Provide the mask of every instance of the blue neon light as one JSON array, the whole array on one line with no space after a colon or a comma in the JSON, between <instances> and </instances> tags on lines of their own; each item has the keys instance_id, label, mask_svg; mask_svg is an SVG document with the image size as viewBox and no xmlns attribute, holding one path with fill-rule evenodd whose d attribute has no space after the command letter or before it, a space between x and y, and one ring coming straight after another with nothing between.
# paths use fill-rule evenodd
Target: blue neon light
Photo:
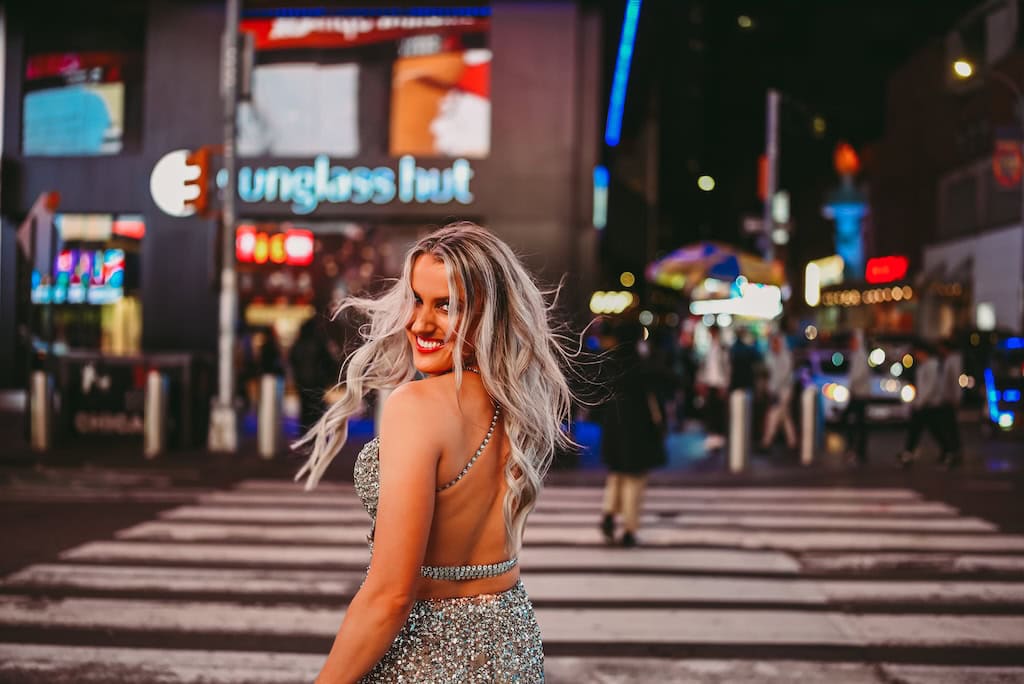
<instances>
[{"instance_id":1,"label":"blue neon light","mask_svg":"<svg viewBox=\"0 0 1024 684\"><path fill-rule=\"evenodd\" d=\"M1008 389L1003 391L1002 396L1003 401L1009 403L1016 403L1020 401L1021 397L1021 391L1017 389Z\"/></svg>"},{"instance_id":2,"label":"blue neon light","mask_svg":"<svg viewBox=\"0 0 1024 684\"><path fill-rule=\"evenodd\" d=\"M608 146L615 147L620 140L623 113L631 63L636 35L636 31L642 0L628 0L622 27L606 123L605 141Z\"/></svg>"},{"instance_id":3,"label":"blue neon light","mask_svg":"<svg viewBox=\"0 0 1024 684\"><path fill-rule=\"evenodd\" d=\"M998 423L999 416L998 403L999 394L996 388L993 372L991 368L984 369L984 375L986 386L986 392L989 416L992 421Z\"/></svg>"},{"instance_id":4,"label":"blue neon light","mask_svg":"<svg viewBox=\"0 0 1024 684\"><path fill-rule=\"evenodd\" d=\"M608 195L609 173L607 168L601 165L597 165L593 171L593 182L594 186L593 195L593 217L592 221L595 228L601 230L605 228L607 224L608 202Z\"/></svg>"},{"instance_id":5,"label":"blue neon light","mask_svg":"<svg viewBox=\"0 0 1024 684\"><path fill-rule=\"evenodd\" d=\"M1004 349L1024 349L1024 338L1020 337L1011 337L1006 339L1003 343Z\"/></svg>"}]
</instances>

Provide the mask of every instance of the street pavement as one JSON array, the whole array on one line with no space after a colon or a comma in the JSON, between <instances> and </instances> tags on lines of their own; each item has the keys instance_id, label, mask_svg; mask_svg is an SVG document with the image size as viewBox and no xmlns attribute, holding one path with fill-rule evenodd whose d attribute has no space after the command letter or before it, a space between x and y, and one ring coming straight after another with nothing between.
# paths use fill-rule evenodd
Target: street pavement
<instances>
[{"instance_id":1,"label":"street pavement","mask_svg":"<svg viewBox=\"0 0 1024 684\"><path fill-rule=\"evenodd\" d=\"M587 682L902 682L1024 682L1024 537L933 494L948 485L921 486L893 469L884 473L806 478L658 478L648 494L638 549L606 547L597 528L602 495L595 478L558 472L531 518L521 559L523 580L536 608L545 643L547 680L556 684ZM48 555L38 548L0 582L0 682L209 682L246 684L313 681L368 562L366 516L348 482L331 481L309 494L283 477L258 476L209 486L209 478L160 475L159 471L121 469L77 474L78 487L50 475L9 479L0 490L7 505L26 506L21 534L48 535L46 525L32 526L30 510L59 510L85 518L98 509L111 516L78 541ZM999 480L976 473L960 482L985 484L970 501L1007 495Z\"/></svg>"}]
</instances>

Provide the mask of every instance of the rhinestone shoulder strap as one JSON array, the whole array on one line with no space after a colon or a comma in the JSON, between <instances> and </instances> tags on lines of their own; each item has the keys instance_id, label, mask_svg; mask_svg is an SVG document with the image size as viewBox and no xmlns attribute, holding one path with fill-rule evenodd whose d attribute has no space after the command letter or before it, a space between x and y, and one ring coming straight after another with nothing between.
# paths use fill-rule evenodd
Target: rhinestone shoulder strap
<instances>
[{"instance_id":1,"label":"rhinestone shoulder strap","mask_svg":"<svg viewBox=\"0 0 1024 684\"><path fill-rule=\"evenodd\" d=\"M470 460L456 477L444 485L437 487L435 491L439 493L453 486L463 478L486 448L493 434L500 412L500 406L496 406L489 428L484 439Z\"/></svg>"}]
</instances>

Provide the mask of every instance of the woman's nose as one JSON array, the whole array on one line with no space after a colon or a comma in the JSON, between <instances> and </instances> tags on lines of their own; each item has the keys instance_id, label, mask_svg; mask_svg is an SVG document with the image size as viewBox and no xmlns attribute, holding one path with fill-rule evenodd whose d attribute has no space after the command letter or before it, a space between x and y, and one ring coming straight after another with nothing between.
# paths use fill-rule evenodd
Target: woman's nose
<instances>
[{"instance_id":1,"label":"woman's nose","mask_svg":"<svg viewBox=\"0 0 1024 684\"><path fill-rule=\"evenodd\" d=\"M411 328L414 333L426 332L431 330L433 324L430 310L426 307L421 307L414 315Z\"/></svg>"}]
</instances>

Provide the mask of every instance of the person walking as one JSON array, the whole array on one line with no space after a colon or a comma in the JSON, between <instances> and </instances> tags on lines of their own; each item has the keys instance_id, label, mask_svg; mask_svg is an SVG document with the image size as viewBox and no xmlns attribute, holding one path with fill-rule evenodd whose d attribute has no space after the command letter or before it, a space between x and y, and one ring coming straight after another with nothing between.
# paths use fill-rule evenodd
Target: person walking
<instances>
[{"instance_id":1,"label":"person walking","mask_svg":"<svg viewBox=\"0 0 1024 684\"><path fill-rule=\"evenodd\" d=\"M325 410L324 399L325 391L337 382L338 371L337 365L320 331L320 321L314 316L303 323L298 336L289 353L289 360L294 380L299 394L300 404L300 425L303 433L309 430L319 419Z\"/></svg>"},{"instance_id":2,"label":"person walking","mask_svg":"<svg viewBox=\"0 0 1024 684\"><path fill-rule=\"evenodd\" d=\"M601 530L607 543L615 543L616 516L621 516L623 525L621 544L625 548L635 547L648 471L666 464L667 456L664 445L665 419L660 397L669 383L650 358L649 349L641 338L641 326L634 324L620 327L618 344L613 353L611 368L612 397L604 407L602 443L602 459L610 469L605 486Z\"/></svg>"},{"instance_id":3,"label":"person walking","mask_svg":"<svg viewBox=\"0 0 1024 684\"><path fill-rule=\"evenodd\" d=\"M782 334L778 332L771 337L769 352L765 359L768 372L768 406L761 446L762 450L768 451L780 426L784 429L787 447L792 450L797 447L797 437L791 410L792 391L794 382L794 367L792 355Z\"/></svg>"},{"instance_id":4,"label":"person walking","mask_svg":"<svg viewBox=\"0 0 1024 684\"><path fill-rule=\"evenodd\" d=\"M866 412L871 396L871 376L865 339L863 330L857 329L851 338L848 360L849 374L849 401L842 417L842 423L846 430L847 452L847 461L864 466L867 462L868 428L866 420Z\"/></svg>"},{"instance_id":5,"label":"person walking","mask_svg":"<svg viewBox=\"0 0 1024 684\"><path fill-rule=\"evenodd\" d=\"M940 406L942 398L939 361L933 354L930 346L922 342L916 345L915 352L917 370L915 380L916 393L912 405L912 414L904 448L897 459L904 468L911 466L916 459L916 452L922 432L928 430L939 445L942 453L946 453L946 429L940 424L941 414Z\"/></svg>"},{"instance_id":6,"label":"person walking","mask_svg":"<svg viewBox=\"0 0 1024 684\"><path fill-rule=\"evenodd\" d=\"M698 374L699 391L704 401L705 430L707 434L704 448L709 451L720 449L725 446L726 422L726 398L730 383L731 372L728 352L724 347L720 338L720 329L716 327L709 328L711 341Z\"/></svg>"},{"instance_id":7,"label":"person walking","mask_svg":"<svg viewBox=\"0 0 1024 684\"><path fill-rule=\"evenodd\" d=\"M962 464L962 448L958 417L958 413L962 395L962 389L959 383L962 372L962 360L960 355L954 351L951 342L944 338L938 345L940 368L939 384L940 402L937 414L937 422L946 430L946 441L945 448L940 458L940 463L949 470L958 467Z\"/></svg>"}]
</instances>

